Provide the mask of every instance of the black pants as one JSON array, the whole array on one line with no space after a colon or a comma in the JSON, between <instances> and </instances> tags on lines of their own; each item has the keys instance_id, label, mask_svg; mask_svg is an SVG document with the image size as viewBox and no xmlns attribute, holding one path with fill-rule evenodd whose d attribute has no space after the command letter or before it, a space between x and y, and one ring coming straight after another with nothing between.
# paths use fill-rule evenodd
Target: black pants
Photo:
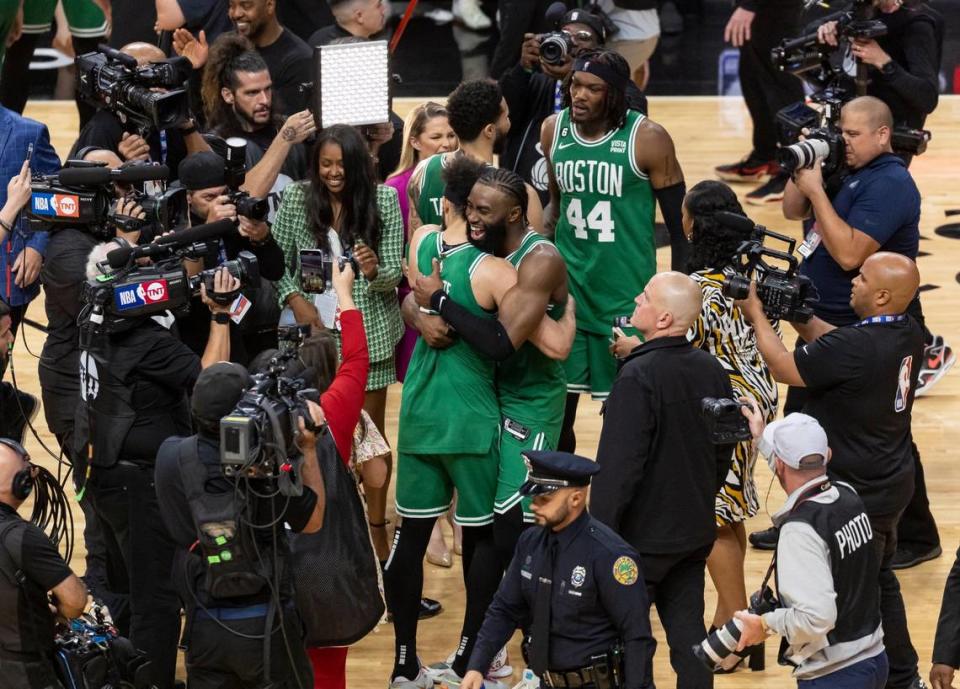
<instances>
[{"instance_id":1,"label":"black pants","mask_svg":"<svg viewBox=\"0 0 960 689\"><path fill-rule=\"evenodd\" d=\"M48 661L27 662L0 658L0 685L5 689L64 689L55 673L52 663Z\"/></svg>"},{"instance_id":2,"label":"black pants","mask_svg":"<svg viewBox=\"0 0 960 689\"><path fill-rule=\"evenodd\" d=\"M129 620L116 620L122 634L129 637L135 647L146 652L152 662L154 683L161 689L171 689L174 681L177 647L180 628L180 604L171 582L174 545L164 527L155 491L152 466L138 466L127 463L119 463L110 469L93 469L87 488L101 527L107 555L107 573L109 589L114 592L127 594L129 599Z\"/></svg>"},{"instance_id":3,"label":"black pants","mask_svg":"<svg viewBox=\"0 0 960 689\"><path fill-rule=\"evenodd\" d=\"M905 608L898 580L890 565L896 550L897 540L897 524L900 514L896 513L891 515L869 515L873 532L874 548L881 560L879 577L880 589L880 602L884 641L889 661L888 689L906 689L918 676L918 655L912 644L908 630Z\"/></svg>"},{"instance_id":4,"label":"black pants","mask_svg":"<svg viewBox=\"0 0 960 689\"><path fill-rule=\"evenodd\" d=\"M897 540L898 546L910 549L918 553L932 550L940 545L940 538L937 526L931 511L926 489L924 472L916 442L912 445L915 474L914 481L914 492L910 502L901 516L897 526Z\"/></svg>"},{"instance_id":5,"label":"black pants","mask_svg":"<svg viewBox=\"0 0 960 689\"><path fill-rule=\"evenodd\" d=\"M312 669L303 644L300 620L292 609L285 613L283 626L287 639L275 620L273 625L276 630L270 638L270 680L265 680L264 653L264 640L250 639L233 634L212 619L193 619L190 623L189 640L186 658L188 684L191 689L313 689ZM234 632L250 636L263 636L266 618L259 617L251 619L219 621Z\"/></svg>"},{"instance_id":6,"label":"black pants","mask_svg":"<svg viewBox=\"0 0 960 689\"><path fill-rule=\"evenodd\" d=\"M788 0L779 2L760 3L751 28L751 39L740 48L739 75L742 92L753 122L753 157L762 160L771 160L775 157L778 140L778 130L776 124L776 114L780 109L803 99L803 88L801 80L792 74L781 72L775 68L770 59L771 50L784 38L799 35L802 4L799 0Z\"/></svg>"},{"instance_id":7,"label":"black pants","mask_svg":"<svg viewBox=\"0 0 960 689\"><path fill-rule=\"evenodd\" d=\"M691 552L675 554L640 554L640 564L646 583L650 603L655 604L665 631L670 652L670 663L677 675L677 689L710 689L713 685L713 673L693 656L692 647L702 641L706 635L704 624L704 583L706 560L713 546L707 546ZM647 682L653 687L653 646L647 667L648 671Z\"/></svg>"}]
</instances>

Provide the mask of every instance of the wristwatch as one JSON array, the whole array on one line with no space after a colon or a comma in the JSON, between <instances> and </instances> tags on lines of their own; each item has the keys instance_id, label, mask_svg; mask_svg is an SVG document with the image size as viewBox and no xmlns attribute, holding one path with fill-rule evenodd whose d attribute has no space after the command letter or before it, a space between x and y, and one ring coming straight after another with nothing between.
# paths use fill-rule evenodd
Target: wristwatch
<instances>
[{"instance_id":1,"label":"wristwatch","mask_svg":"<svg viewBox=\"0 0 960 689\"><path fill-rule=\"evenodd\" d=\"M230 320L230 314L223 312L217 312L211 314L211 320L219 324L229 324Z\"/></svg>"}]
</instances>

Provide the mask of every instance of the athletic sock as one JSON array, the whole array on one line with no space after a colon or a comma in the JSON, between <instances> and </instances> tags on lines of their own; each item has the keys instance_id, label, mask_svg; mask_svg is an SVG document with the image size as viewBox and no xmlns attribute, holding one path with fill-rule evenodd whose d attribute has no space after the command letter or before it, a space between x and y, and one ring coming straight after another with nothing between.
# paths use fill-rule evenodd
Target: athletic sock
<instances>
[{"instance_id":1,"label":"athletic sock","mask_svg":"<svg viewBox=\"0 0 960 689\"><path fill-rule=\"evenodd\" d=\"M392 677L402 676L412 680L417 676L419 669L416 645L417 626L423 586L423 559L427 549L435 518L410 518L404 517L396 531L392 550L384 572L384 581L388 606L392 614L395 634L395 662Z\"/></svg>"},{"instance_id":2,"label":"athletic sock","mask_svg":"<svg viewBox=\"0 0 960 689\"><path fill-rule=\"evenodd\" d=\"M492 525L472 527L463 527L463 550L466 555L469 546L472 553L466 579L466 606L461 636L452 667L453 671L461 677L465 674L473 646L487 610L493 599L502 577L494 542Z\"/></svg>"}]
</instances>

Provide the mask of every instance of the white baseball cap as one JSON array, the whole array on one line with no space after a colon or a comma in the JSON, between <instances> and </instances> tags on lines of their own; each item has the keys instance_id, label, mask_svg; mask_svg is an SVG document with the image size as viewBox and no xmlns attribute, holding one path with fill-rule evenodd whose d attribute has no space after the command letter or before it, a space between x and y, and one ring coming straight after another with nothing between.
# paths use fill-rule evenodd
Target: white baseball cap
<instances>
[{"instance_id":1,"label":"white baseball cap","mask_svg":"<svg viewBox=\"0 0 960 689\"><path fill-rule=\"evenodd\" d=\"M802 413L792 413L786 417L767 425L759 441L759 452L766 456L771 464L773 455L794 469L813 468L826 465L829 456L828 441L825 431L815 418ZM801 468L801 460L816 454L822 458L821 463L804 462Z\"/></svg>"}]
</instances>

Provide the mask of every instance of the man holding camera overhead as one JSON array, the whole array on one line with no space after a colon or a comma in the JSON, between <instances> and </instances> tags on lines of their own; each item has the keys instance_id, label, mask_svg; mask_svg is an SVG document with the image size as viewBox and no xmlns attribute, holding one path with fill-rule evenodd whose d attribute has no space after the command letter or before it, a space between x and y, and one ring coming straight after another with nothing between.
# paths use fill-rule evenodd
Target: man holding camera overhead
<instances>
[{"instance_id":1,"label":"man holding camera overhead","mask_svg":"<svg viewBox=\"0 0 960 689\"><path fill-rule=\"evenodd\" d=\"M904 255L883 251L868 256L853 281L848 305L860 320L837 328L817 316L804 324L793 324L805 343L792 352L788 351L768 321L753 285L748 299L736 302L755 330L759 350L776 381L808 389L803 411L823 425L834 453L827 469L831 478L845 481L856 489L865 504L880 565L881 612L890 665L889 689L918 688L917 654L911 643L900 586L890 566L896 549L898 519L912 497L914 481L911 414L923 346L922 328L907 312L920 284L916 263Z\"/></svg>"},{"instance_id":2,"label":"man holding camera overhead","mask_svg":"<svg viewBox=\"0 0 960 689\"><path fill-rule=\"evenodd\" d=\"M163 526L154 486L154 461L162 441L173 435L189 435L191 428L187 397L202 369L229 358L229 311L241 283L222 268L215 275L211 295L201 286L201 293L213 319L206 349L201 359L168 330L174 319L169 314L124 318L107 315L109 332L92 334L88 348L80 353L81 402L76 410L74 451L90 458L82 492L92 502L106 542L109 587L114 592L129 592L129 626L117 621L122 633L151 658L155 683L159 689L172 689L175 671L180 608L170 577L175 548ZM100 274L97 265L115 245L107 242L92 249L86 278L94 279ZM89 325L90 316L79 316ZM155 282L139 290L157 286Z\"/></svg>"},{"instance_id":3,"label":"man holding camera overhead","mask_svg":"<svg viewBox=\"0 0 960 689\"><path fill-rule=\"evenodd\" d=\"M715 444L701 413L703 397L732 398L733 392L729 378L717 358L687 342L686 333L700 315L702 291L690 277L673 271L655 275L636 298L631 324L646 340L627 356L605 404L597 460L603 469L593 480L591 507L592 516L612 528L637 550L651 603L655 603L668 636L671 663L677 674L677 689L705 689L713 686L713 674L696 659L691 649L704 638L704 572L717 532L714 514L715 496L727 476L734 444Z\"/></svg>"}]
</instances>

